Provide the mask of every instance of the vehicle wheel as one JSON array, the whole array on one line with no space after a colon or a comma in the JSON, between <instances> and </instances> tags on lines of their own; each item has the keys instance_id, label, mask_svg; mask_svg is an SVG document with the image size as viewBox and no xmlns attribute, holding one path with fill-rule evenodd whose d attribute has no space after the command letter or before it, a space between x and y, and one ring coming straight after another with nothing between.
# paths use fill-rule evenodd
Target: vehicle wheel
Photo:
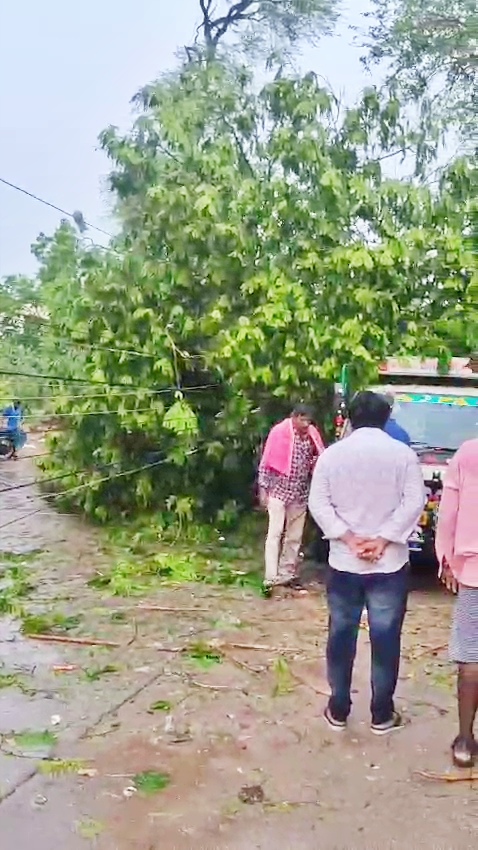
<instances>
[{"instance_id":1,"label":"vehicle wheel","mask_svg":"<svg viewBox=\"0 0 478 850\"><path fill-rule=\"evenodd\" d=\"M6 460L10 459L14 453L14 447L10 443L4 442L0 442L0 457Z\"/></svg>"}]
</instances>

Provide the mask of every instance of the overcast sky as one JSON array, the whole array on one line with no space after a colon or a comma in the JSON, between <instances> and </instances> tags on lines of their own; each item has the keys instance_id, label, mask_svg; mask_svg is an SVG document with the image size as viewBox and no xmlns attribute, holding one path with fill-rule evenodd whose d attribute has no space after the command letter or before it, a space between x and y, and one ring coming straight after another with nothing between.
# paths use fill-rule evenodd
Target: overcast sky
<instances>
[{"instance_id":1,"label":"overcast sky","mask_svg":"<svg viewBox=\"0 0 478 850\"><path fill-rule=\"evenodd\" d=\"M107 230L113 226L108 216L109 198L104 184L109 164L97 145L98 132L112 123L126 129L132 122L130 98L143 85L174 65L176 48L191 42L198 16L199 0L83 0L77 4L63 0L4 0L0 14L0 177L68 211L81 210L88 221ZM35 263L29 248L39 232L52 233L62 215L0 183L0 275L35 272ZM334 37L323 40L319 47L303 51L301 69L312 70L328 78L335 92L344 94L346 102L353 102L362 88L371 82L360 63L360 50L354 45L349 26L360 22L360 13L368 7L368 0L344 0L345 15ZM91 237L100 242L106 238L91 230Z\"/></svg>"}]
</instances>

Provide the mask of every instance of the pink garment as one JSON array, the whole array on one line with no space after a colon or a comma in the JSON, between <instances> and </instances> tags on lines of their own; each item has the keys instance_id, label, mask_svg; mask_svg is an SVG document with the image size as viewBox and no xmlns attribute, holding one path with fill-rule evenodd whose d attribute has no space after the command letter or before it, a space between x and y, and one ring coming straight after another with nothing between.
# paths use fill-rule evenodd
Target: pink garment
<instances>
[{"instance_id":1,"label":"pink garment","mask_svg":"<svg viewBox=\"0 0 478 850\"><path fill-rule=\"evenodd\" d=\"M458 582L466 586L478 587L478 438L464 442L449 464L444 483L444 487L439 510L436 538L436 551L440 566L446 560Z\"/></svg>"},{"instance_id":2,"label":"pink garment","mask_svg":"<svg viewBox=\"0 0 478 850\"><path fill-rule=\"evenodd\" d=\"M271 469L280 474L288 476L291 470L294 440L294 431L292 418L288 418L272 427L268 435L260 463L260 470ZM312 425L309 425L308 434L314 444L319 456L324 450L324 444L321 436L318 430Z\"/></svg>"}]
</instances>

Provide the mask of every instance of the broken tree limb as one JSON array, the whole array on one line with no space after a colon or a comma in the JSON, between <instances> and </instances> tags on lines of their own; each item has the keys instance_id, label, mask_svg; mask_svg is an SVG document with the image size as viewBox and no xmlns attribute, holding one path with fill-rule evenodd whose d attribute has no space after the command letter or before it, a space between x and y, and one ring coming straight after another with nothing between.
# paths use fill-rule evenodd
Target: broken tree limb
<instances>
[{"instance_id":1,"label":"broken tree limb","mask_svg":"<svg viewBox=\"0 0 478 850\"><path fill-rule=\"evenodd\" d=\"M245 650L249 650L269 652L280 654L288 653L292 653L296 654L305 652L303 648L291 647L276 647L269 645L246 643L211 641L211 647L219 649L222 647L230 647L234 649Z\"/></svg>"},{"instance_id":2,"label":"broken tree limb","mask_svg":"<svg viewBox=\"0 0 478 850\"><path fill-rule=\"evenodd\" d=\"M218 691L235 691L244 692L244 689L239 686L231 685L216 685L205 683L192 679L188 679L188 684L192 686L207 690Z\"/></svg>"},{"instance_id":3,"label":"broken tree limb","mask_svg":"<svg viewBox=\"0 0 478 850\"><path fill-rule=\"evenodd\" d=\"M476 771L464 769L461 773L457 774L447 773L438 773L423 771L416 771L415 775L428 780L438 781L450 783L465 781L478 781L478 772Z\"/></svg>"},{"instance_id":4,"label":"broken tree limb","mask_svg":"<svg viewBox=\"0 0 478 850\"><path fill-rule=\"evenodd\" d=\"M411 656L411 660L415 660L429 654L433 654L432 655L445 650L448 648L448 643L442 644L437 646L427 647L422 647L420 651Z\"/></svg>"},{"instance_id":5,"label":"broken tree limb","mask_svg":"<svg viewBox=\"0 0 478 850\"><path fill-rule=\"evenodd\" d=\"M254 667L230 654L231 653L225 653L225 657L238 667L254 674L259 675L267 669L264 667L259 667L261 668Z\"/></svg>"},{"instance_id":6,"label":"broken tree limb","mask_svg":"<svg viewBox=\"0 0 478 850\"><path fill-rule=\"evenodd\" d=\"M327 697L330 697L331 694L330 689L325 690L320 688L316 686L311 682L308 681L304 678L292 670L289 670L291 676L300 684L306 687L311 688L316 694Z\"/></svg>"},{"instance_id":7,"label":"broken tree limb","mask_svg":"<svg viewBox=\"0 0 478 850\"><path fill-rule=\"evenodd\" d=\"M133 610L149 612L157 612L180 613L185 614L206 613L210 614L211 613L209 609L196 607L186 608L179 607L163 606L151 604L152 605L137 605Z\"/></svg>"},{"instance_id":8,"label":"broken tree limb","mask_svg":"<svg viewBox=\"0 0 478 850\"><path fill-rule=\"evenodd\" d=\"M205 648L221 652L228 649L232 649L260 651L277 654L285 654L289 653L298 654L303 654L306 650L295 647L277 647L269 645L223 641L217 639L213 639L205 644ZM142 646L142 648L149 649L153 649L159 652L181 653L186 652L190 649L190 645L186 644L182 646L167 646L157 643Z\"/></svg>"},{"instance_id":9,"label":"broken tree limb","mask_svg":"<svg viewBox=\"0 0 478 850\"><path fill-rule=\"evenodd\" d=\"M120 643L96 638L77 638L63 635L41 634L32 634L27 636L29 639L47 642L53 642L77 645L92 646L101 646L114 648L118 648L122 646Z\"/></svg>"}]
</instances>

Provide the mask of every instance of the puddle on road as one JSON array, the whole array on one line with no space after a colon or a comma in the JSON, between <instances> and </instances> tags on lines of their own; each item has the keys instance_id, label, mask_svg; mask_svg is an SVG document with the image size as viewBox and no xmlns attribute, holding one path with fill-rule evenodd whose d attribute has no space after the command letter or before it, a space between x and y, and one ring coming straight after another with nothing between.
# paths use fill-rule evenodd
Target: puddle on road
<instances>
[{"instance_id":1,"label":"puddle on road","mask_svg":"<svg viewBox=\"0 0 478 850\"><path fill-rule=\"evenodd\" d=\"M31 775L37 759L47 757L51 748L35 751L35 758L24 755L9 755L8 735L13 732L53 730L52 717L64 713L65 706L54 693L41 689L42 676L58 658L57 652L50 647L36 646L21 635L19 625L12 617L3 617L0 621L0 676L11 678L13 683L0 689L0 801Z\"/></svg>"},{"instance_id":2,"label":"puddle on road","mask_svg":"<svg viewBox=\"0 0 478 850\"><path fill-rule=\"evenodd\" d=\"M45 645L38 645L33 641L26 638L20 633L20 624L11 617L3 617L0 621L0 672L16 672L33 673L42 668L49 668L53 665L59 663L59 655L57 650L53 647Z\"/></svg>"}]
</instances>

